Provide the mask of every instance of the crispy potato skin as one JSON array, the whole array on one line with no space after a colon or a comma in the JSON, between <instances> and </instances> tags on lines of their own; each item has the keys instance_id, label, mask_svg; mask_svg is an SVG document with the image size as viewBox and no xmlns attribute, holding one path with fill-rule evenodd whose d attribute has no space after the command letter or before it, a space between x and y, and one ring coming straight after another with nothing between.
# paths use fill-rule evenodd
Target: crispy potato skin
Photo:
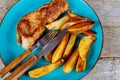
<instances>
[{"instance_id":1,"label":"crispy potato skin","mask_svg":"<svg viewBox=\"0 0 120 80\"><path fill-rule=\"evenodd\" d=\"M63 70L63 72L68 73L70 73L73 69L75 66L79 56L79 53L77 49L69 58L64 65Z\"/></svg>"},{"instance_id":2,"label":"crispy potato skin","mask_svg":"<svg viewBox=\"0 0 120 80\"><path fill-rule=\"evenodd\" d=\"M92 21L89 21L80 23L74 25L69 28L68 32L72 34L79 34L84 32L90 29L94 26L94 22Z\"/></svg>"},{"instance_id":3,"label":"crispy potato skin","mask_svg":"<svg viewBox=\"0 0 120 80\"><path fill-rule=\"evenodd\" d=\"M78 47L79 53L79 57L77 62L76 69L77 72L81 72L85 70L86 66L86 58L88 54L88 50L89 51L91 46L96 39L94 36L90 35L91 36L84 36L81 40Z\"/></svg>"},{"instance_id":4,"label":"crispy potato skin","mask_svg":"<svg viewBox=\"0 0 120 80\"><path fill-rule=\"evenodd\" d=\"M95 35L96 33L96 32L92 30L88 30L82 33L83 34L87 36L91 35Z\"/></svg>"},{"instance_id":5,"label":"crispy potato skin","mask_svg":"<svg viewBox=\"0 0 120 80\"><path fill-rule=\"evenodd\" d=\"M51 51L48 55L44 56L45 60L49 62L51 62L53 53L53 51Z\"/></svg>"},{"instance_id":6,"label":"crispy potato skin","mask_svg":"<svg viewBox=\"0 0 120 80\"><path fill-rule=\"evenodd\" d=\"M61 59L64 51L66 47L68 40L69 34L67 33L62 40L58 46L53 54L52 59L52 63L54 63L60 59Z\"/></svg>"},{"instance_id":7,"label":"crispy potato skin","mask_svg":"<svg viewBox=\"0 0 120 80\"><path fill-rule=\"evenodd\" d=\"M70 38L67 45L62 57L63 59L67 60L70 56L74 45L76 40L76 34L72 34L70 37Z\"/></svg>"},{"instance_id":8,"label":"crispy potato skin","mask_svg":"<svg viewBox=\"0 0 120 80\"><path fill-rule=\"evenodd\" d=\"M86 59L88 52L92 44L96 39L94 36L84 36L81 40L79 44L79 55L82 59Z\"/></svg>"},{"instance_id":9,"label":"crispy potato skin","mask_svg":"<svg viewBox=\"0 0 120 80\"><path fill-rule=\"evenodd\" d=\"M36 69L29 71L28 73L31 79L32 78L36 78L41 77L51 72L61 66L64 62L64 60L62 59L60 60L55 63L46 65Z\"/></svg>"},{"instance_id":10,"label":"crispy potato skin","mask_svg":"<svg viewBox=\"0 0 120 80\"><path fill-rule=\"evenodd\" d=\"M79 57L76 65L76 70L77 72L81 72L85 70L86 66L86 59L84 60L81 59L81 57Z\"/></svg>"}]
</instances>

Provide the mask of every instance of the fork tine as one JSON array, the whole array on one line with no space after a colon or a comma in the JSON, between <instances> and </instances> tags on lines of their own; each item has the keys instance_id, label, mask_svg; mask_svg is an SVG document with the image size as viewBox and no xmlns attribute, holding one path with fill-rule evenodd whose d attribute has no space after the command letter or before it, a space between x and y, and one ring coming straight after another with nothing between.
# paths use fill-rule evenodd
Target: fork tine
<instances>
[{"instance_id":1,"label":"fork tine","mask_svg":"<svg viewBox=\"0 0 120 80\"><path fill-rule=\"evenodd\" d=\"M53 38L54 38L56 34L57 33L52 31L50 32L49 33L45 35L46 36L41 39L40 40L39 42L38 40L38 44L40 44L42 48Z\"/></svg>"},{"instance_id":2,"label":"fork tine","mask_svg":"<svg viewBox=\"0 0 120 80\"><path fill-rule=\"evenodd\" d=\"M37 49L39 47L44 48L47 43L53 38L55 37L56 32L50 31L52 32L50 32L43 37L43 38L38 40L36 44L31 47L30 50L33 51Z\"/></svg>"},{"instance_id":3,"label":"fork tine","mask_svg":"<svg viewBox=\"0 0 120 80\"><path fill-rule=\"evenodd\" d=\"M42 41L52 34L53 34L53 32L49 32L49 33L45 35L42 39L39 40ZM39 42L39 41L38 40L38 42Z\"/></svg>"},{"instance_id":4,"label":"fork tine","mask_svg":"<svg viewBox=\"0 0 120 80\"><path fill-rule=\"evenodd\" d=\"M50 33L46 34L45 38L44 36L43 39L40 40L39 42L43 43L41 42L46 43L54 34L54 32L48 32Z\"/></svg>"},{"instance_id":5,"label":"fork tine","mask_svg":"<svg viewBox=\"0 0 120 80\"><path fill-rule=\"evenodd\" d=\"M52 32L49 36L48 34L48 38L47 36L43 41L43 44L45 44L49 42L53 37L54 39L54 37L56 34L56 32Z\"/></svg>"}]
</instances>

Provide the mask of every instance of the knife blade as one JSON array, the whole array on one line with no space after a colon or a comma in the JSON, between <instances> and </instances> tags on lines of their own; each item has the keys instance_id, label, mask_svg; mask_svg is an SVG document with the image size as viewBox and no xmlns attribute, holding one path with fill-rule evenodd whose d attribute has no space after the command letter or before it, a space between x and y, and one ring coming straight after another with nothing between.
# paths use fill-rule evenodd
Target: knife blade
<instances>
[{"instance_id":1,"label":"knife blade","mask_svg":"<svg viewBox=\"0 0 120 80\"><path fill-rule=\"evenodd\" d=\"M47 43L47 46L38 53L34 55L19 67L14 71L11 73L12 74L8 76L5 80L13 80L17 79L23 74L32 66L40 59L38 58L42 58L41 57L46 55L56 47L60 42L67 32L68 30L68 28L67 28L63 30L54 38L54 39L51 43L50 41L48 45Z\"/></svg>"}]
</instances>

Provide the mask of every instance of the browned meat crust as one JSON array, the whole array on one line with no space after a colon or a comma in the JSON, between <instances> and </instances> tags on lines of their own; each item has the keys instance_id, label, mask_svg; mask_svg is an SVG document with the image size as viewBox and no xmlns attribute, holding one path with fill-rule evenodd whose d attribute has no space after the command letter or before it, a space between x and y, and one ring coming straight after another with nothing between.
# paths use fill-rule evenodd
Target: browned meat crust
<instances>
[{"instance_id":1,"label":"browned meat crust","mask_svg":"<svg viewBox=\"0 0 120 80\"><path fill-rule=\"evenodd\" d=\"M27 49L30 48L35 42L42 34L44 32L46 23L49 23L57 19L61 14L65 12L69 9L69 5L67 4L66 0L53 0L52 2L45 5L37 10L38 11L32 12L24 16L20 21L17 26L18 36L19 38L18 43L21 43L24 49L25 48Z\"/></svg>"}]
</instances>

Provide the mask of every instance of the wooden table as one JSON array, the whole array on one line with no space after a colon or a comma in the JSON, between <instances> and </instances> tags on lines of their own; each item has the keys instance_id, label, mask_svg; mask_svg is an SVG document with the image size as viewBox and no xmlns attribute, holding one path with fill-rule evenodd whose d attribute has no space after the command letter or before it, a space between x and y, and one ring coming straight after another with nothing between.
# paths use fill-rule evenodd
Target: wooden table
<instances>
[{"instance_id":1,"label":"wooden table","mask_svg":"<svg viewBox=\"0 0 120 80\"><path fill-rule=\"evenodd\" d=\"M120 4L120 0L85 0L87 3L91 5L98 15L102 23L104 34L104 44L102 53L98 62L92 71L86 76L81 80L120 80L120 75L119 77L120 71L120 48L119 50L120 46L120 35L119 33L120 29L119 25L120 27L120 10L119 6ZM13 4L17 2L17 0L0 0L0 21L1 21L3 17L8 10ZM3 66L3 65L0 60L0 68L4 67ZM1 78L0 80L2 80Z\"/></svg>"}]
</instances>

